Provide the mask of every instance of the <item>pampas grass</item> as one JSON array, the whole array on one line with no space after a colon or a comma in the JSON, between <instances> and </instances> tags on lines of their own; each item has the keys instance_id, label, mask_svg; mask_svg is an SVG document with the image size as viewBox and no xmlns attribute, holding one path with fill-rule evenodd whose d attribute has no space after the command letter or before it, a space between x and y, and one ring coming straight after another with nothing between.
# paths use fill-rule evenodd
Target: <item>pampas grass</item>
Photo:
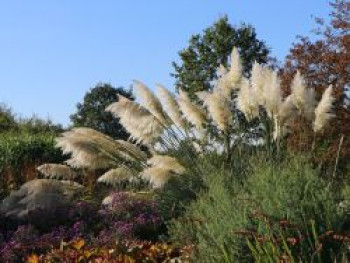
<instances>
[{"instance_id":1,"label":"pampas grass","mask_svg":"<svg viewBox=\"0 0 350 263\"><path fill-rule=\"evenodd\" d=\"M267 70L264 69L261 65L256 62L254 62L251 73L251 77L250 80L252 89L253 89L259 105L264 105L265 101L265 91L264 93L266 75Z\"/></svg>"},{"instance_id":2,"label":"pampas grass","mask_svg":"<svg viewBox=\"0 0 350 263\"><path fill-rule=\"evenodd\" d=\"M229 104L229 100L225 97L219 92L218 93L218 89L215 89L212 93L206 92L199 92L195 94L203 101L203 105L207 107L208 112L210 116L218 128L220 130L227 134L229 127L229 126L232 120L232 112Z\"/></svg>"},{"instance_id":3,"label":"pampas grass","mask_svg":"<svg viewBox=\"0 0 350 263\"><path fill-rule=\"evenodd\" d=\"M206 121L206 117L205 113L200 107L190 100L190 99L187 93L179 89L179 93L178 104L183 115L187 120L190 123L195 126L198 130L202 130L203 129L203 125Z\"/></svg>"},{"instance_id":4,"label":"pampas grass","mask_svg":"<svg viewBox=\"0 0 350 263\"><path fill-rule=\"evenodd\" d=\"M242 66L241 61L238 50L237 48L233 48L230 58L231 66L230 64L230 69L228 70L224 67L221 65L219 69L219 78L217 82L217 85L218 91L222 93L224 97L231 97L231 95L232 91L238 88L239 88L239 81L241 80L242 76Z\"/></svg>"},{"instance_id":5,"label":"pampas grass","mask_svg":"<svg viewBox=\"0 0 350 263\"><path fill-rule=\"evenodd\" d=\"M105 173L101 176L98 178L97 182L102 183L103 183L114 186L125 180L129 180L134 177L134 174L128 169L122 167L120 168L112 169Z\"/></svg>"},{"instance_id":6,"label":"pampas grass","mask_svg":"<svg viewBox=\"0 0 350 263\"><path fill-rule=\"evenodd\" d=\"M140 99L141 101L141 105L145 108L153 115L159 120L162 125L167 126L168 124L168 118L164 112L161 104L157 97L154 94L145 84L139 81L135 80L134 83L133 87L136 93Z\"/></svg>"},{"instance_id":7,"label":"pampas grass","mask_svg":"<svg viewBox=\"0 0 350 263\"><path fill-rule=\"evenodd\" d=\"M37 169L38 171L43 174L46 178L55 179L71 180L76 178L77 176L76 172L74 171L68 166L60 164L44 164L37 167Z\"/></svg>"},{"instance_id":8,"label":"pampas grass","mask_svg":"<svg viewBox=\"0 0 350 263\"><path fill-rule=\"evenodd\" d=\"M145 154L138 150L130 144L125 142L116 141L108 136L89 128L76 128L72 130L64 133L63 132L62 136L56 139L58 147L62 148L64 154L71 154L71 158L66 163L71 166L78 168L89 168L93 169L106 168L110 168L124 162L125 160L137 162L142 161L146 158Z\"/></svg>"},{"instance_id":9,"label":"pampas grass","mask_svg":"<svg viewBox=\"0 0 350 263\"><path fill-rule=\"evenodd\" d=\"M182 129L186 128L185 126L185 122L182 117L181 113L179 109L179 106L174 95L168 90L163 86L159 84L157 84L157 91L162 103L168 115L172 121L178 128L182 128Z\"/></svg>"},{"instance_id":10,"label":"pampas grass","mask_svg":"<svg viewBox=\"0 0 350 263\"><path fill-rule=\"evenodd\" d=\"M335 99L332 95L333 90L331 85L329 86L324 92L320 101L318 105L315 110L315 119L313 124L313 128L315 132L319 132L323 130L325 126L329 121L329 120L335 116L331 111L332 111L332 105Z\"/></svg>"},{"instance_id":11,"label":"pampas grass","mask_svg":"<svg viewBox=\"0 0 350 263\"><path fill-rule=\"evenodd\" d=\"M146 168L141 174L141 178L142 178L147 181L149 181L153 188L162 188L169 179L171 178L172 174L169 170L158 167L148 167L150 168Z\"/></svg>"},{"instance_id":12,"label":"pampas grass","mask_svg":"<svg viewBox=\"0 0 350 263\"><path fill-rule=\"evenodd\" d=\"M280 106L282 102L282 98L280 84L280 80L277 75L277 72L271 72L269 77L269 81L264 83L263 88L264 86L264 105L269 117L272 118L277 114L280 108Z\"/></svg>"},{"instance_id":13,"label":"pampas grass","mask_svg":"<svg viewBox=\"0 0 350 263\"><path fill-rule=\"evenodd\" d=\"M148 159L147 164L148 164L154 167L158 167L163 169L171 171L177 174L181 174L185 173L186 170L184 166L180 164L176 158L170 156L162 155L155 155Z\"/></svg>"},{"instance_id":14,"label":"pampas grass","mask_svg":"<svg viewBox=\"0 0 350 263\"><path fill-rule=\"evenodd\" d=\"M252 146L257 145L259 140L269 146L273 143L277 143L288 133L290 125L297 113L313 121L315 133L321 131L333 115L330 112L333 100L331 87L326 90L319 104L315 110L315 97L314 90L306 87L305 82L299 72L295 75L292 85L292 94L286 98L282 98L280 79L277 73L254 62L250 80L242 76L242 66L238 51L235 47L232 52L230 66L227 70L222 64L218 70L218 79L211 91L204 91L196 93L197 97L202 101L202 105L193 102L185 91L179 90L178 98L161 85L157 85L158 97L144 84L138 81L134 81L134 88L142 104L130 100L120 95L118 101L108 106L106 110L113 113L130 134L130 139L148 146L150 157L137 146L132 143L113 139L96 131L85 128L76 128L68 132L63 133L61 137L57 139L57 146L62 148L64 153L71 154L71 158L66 163L72 167L93 169L104 168L114 168L100 177L99 181L112 184L131 177L130 173L147 181L155 188L161 187L174 175L184 174L188 165L193 165L198 155L222 149L227 155L225 160L230 160L232 150L237 142L242 141ZM259 131L251 125L241 125L238 117L234 122L233 109L239 109L245 116L247 121L258 127ZM175 158L171 155L180 150L181 154ZM169 155L158 155L161 152ZM255 136L245 136L250 133ZM194 166L194 170L201 169Z\"/></svg>"},{"instance_id":15,"label":"pampas grass","mask_svg":"<svg viewBox=\"0 0 350 263\"><path fill-rule=\"evenodd\" d=\"M106 110L112 113L117 117L120 118L120 122L124 127L131 135L131 139L136 140L137 143L142 143L151 145L160 135L163 131L164 127L160 121L149 111L138 104L120 95L119 96L119 101L112 104L107 107Z\"/></svg>"},{"instance_id":16,"label":"pampas grass","mask_svg":"<svg viewBox=\"0 0 350 263\"><path fill-rule=\"evenodd\" d=\"M253 90L250 86L249 80L245 78L244 77L241 81L240 90L237 97L237 106L239 110L243 112L246 117L249 121L259 116L259 104L257 100Z\"/></svg>"},{"instance_id":17,"label":"pampas grass","mask_svg":"<svg viewBox=\"0 0 350 263\"><path fill-rule=\"evenodd\" d=\"M296 107L298 110L300 115L304 115L308 120L312 120L314 116L315 102L315 97L314 90L312 89L308 89L306 86L305 81L301 75L299 71L298 70L294 78L291 86L293 103Z\"/></svg>"}]
</instances>

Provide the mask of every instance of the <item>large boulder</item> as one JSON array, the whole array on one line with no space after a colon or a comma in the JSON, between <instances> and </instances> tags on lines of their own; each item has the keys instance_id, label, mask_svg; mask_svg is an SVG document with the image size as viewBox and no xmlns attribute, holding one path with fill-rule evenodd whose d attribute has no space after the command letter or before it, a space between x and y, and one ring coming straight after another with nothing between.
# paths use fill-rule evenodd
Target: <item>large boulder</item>
<instances>
[{"instance_id":1,"label":"large boulder","mask_svg":"<svg viewBox=\"0 0 350 263\"><path fill-rule=\"evenodd\" d=\"M52 215L57 212L57 210L70 204L77 195L82 190L83 186L71 181L63 181L48 179L34 179L22 185L20 189L16 191L12 191L9 196L4 199L0 204L0 213L7 217L17 220L30 220L33 215L40 213L41 215L48 216Z\"/></svg>"}]
</instances>

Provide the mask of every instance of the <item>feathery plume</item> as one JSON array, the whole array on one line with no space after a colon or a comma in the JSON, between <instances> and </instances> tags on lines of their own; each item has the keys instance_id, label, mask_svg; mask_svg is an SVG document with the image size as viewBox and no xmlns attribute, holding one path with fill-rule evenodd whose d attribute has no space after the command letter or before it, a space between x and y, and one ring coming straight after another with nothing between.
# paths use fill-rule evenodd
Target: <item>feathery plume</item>
<instances>
[{"instance_id":1,"label":"feathery plume","mask_svg":"<svg viewBox=\"0 0 350 263\"><path fill-rule=\"evenodd\" d=\"M63 133L62 136L56 139L57 147L59 147L67 154L71 154L71 159L65 162L73 167L82 168L90 168L94 169L101 168L110 168L126 160L131 161L143 161L147 158L144 153L127 143L121 143L120 141L116 141L110 137L92 129L86 128L76 128L68 132Z\"/></svg>"},{"instance_id":2,"label":"feathery plume","mask_svg":"<svg viewBox=\"0 0 350 263\"><path fill-rule=\"evenodd\" d=\"M145 169L144 169L141 174L140 174L143 179L149 181L153 188L162 188L169 179L171 178L172 174L168 169L164 169L159 167L149 167Z\"/></svg>"},{"instance_id":3,"label":"feathery plume","mask_svg":"<svg viewBox=\"0 0 350 263\"><path fill-rule=\"evenodd\" d=\"M259 105L257 101L254 93L249 84L249 80L245 78L242 78L240 88L237 99L237 106L239 110L243 112L247 119L247 120L251 120L259 116Z\"/></svg>"},{"instance_id":4,"label":"feathery plume","mask_svg":"<svg viewBox=\"0 0 350 263\"><path fill-rule=\"evenodd\" d=\"M136 92L136 93L141 100L141 105L145 108L152 114L160 121L162 125L167 126L168 126L168 119L166 115L163 110L161 103L151 90L143 83L139 81L135 80L134 81L134 86L133 86Z\"/></svg>"},{"instance_id":5,"label":"feathery plume","mask_svg":"<svg viewBox=\"0 0 350 263\"><path fill-rule=\"evenodd\" d=\"M122 167L120 168L112 169L108 171L98 178L97 182L111 185L115 185L123 181L131 179L134 175L130 170Z\"/></svg>"},{"instance_id":6,"label":"feathery plume","mask_svg":"<svg viewBox=\"0 0 350 263\"><path fill-rule=\"evenodd\" d=\"M203 129L202 125L205 123L206 119L205 113L203 112L201 108L193 103L188 96L188 94L180 89L179 92L178 104L185 118L199 130Z\"/></svg>"},{"instance_id":7,"label":"feathery plume","mask_svg":"<svg viewBox=\"0 0 350 263\"><path fill-rule=\"evenodd\" d=\"M77 175L76 174L71 168L65 165L60 164L56 164L46 163L48 164L39 165L41 166L37 167L37 170L41 173L47 178L53 179L57 179L70 180L76 178Z\"/></svg>"},{"instance_id":8,"label":"feathery plume","mask_svg":"<svg viewBox=\"0 0 350 263\"><path fill-rule=\"evenodd\" d=\"M176 126L180 128L184 128L185 127L185 123L183 119L182 118L178 103L177 103L174 95L163 86L159 84L156 84L157 88L158 94L165 109L170 118Z\"/></svg>"},{"instance_id":9,"label":"feathery plume","mask_svg":"<svg viewBox=\"0 0 350 263\"><path fill-rule=\"evenodd\" d=\"M230 68L228 71L221 67L220 72L219 78L217 82L217 87L218 91L222 93L224 97L231 97L231 93L235 88L239 88L238 84L242 76L242 65L238 50L237 48L233 48L231 55L231 63Z\"/></svg>"},{"instance_id":10,"label":"feathery plume","mask_svg":"<svg viewBox=\"0 0 350 263\"><path fill-rule=\"evenodd\" d=\"M179 175L183 174L186 170L185 167L180 164L176 158L164 155L153 155L146 163L151 166L144 169L140 174L142 178L148 181L152 184L153 188L159 188L163 187L166 182L174 175L178 174Z\"/></svg>"},{"instance_id":11,"label":"feathery plume","mask_svg":"<svg viewBox=\"0 0 350 263\"><path fill-rule=\"evenodd\" d=\"M151 165L151 166L160 168L171 171L177 174L182 174L186 171L185 167L180 164L176 158L164 155L155 155L148 159L147 164Z\"/></svg>"},{"instance_id":12,"label":"feathery plume","mask_svg":"<svg viewBox=\"0 0 350 263\"><path fill-rule=\"evenodd\" d=\"M124 140L116 140L116 141L121 147L122 152L123 152L127 153L123 155L127 160L131 160L130 156L131 158L135 160L139 160L143 161L147 159L147 154L140 149L139 147L134 144L131 143Z\"/></svg>"},{"instance_id":13,"label":"feathery plume","mask_svg":"<svg viewBox=\"0 0 350 263\"><path fill-rule=\"evenodd\" d=\"M315 119L313 124L313 128L315 132L317 132L322 131L329 120L335 116L331 111L332 111L332 105L335 99L332 95L333 90L332 86L329 86L324 92L320 101L315 110Z\"/></svg>"},{"instance_id":14,"label":"feathery plume","mask_svg":"<svg viewBox=\"0 0 350 263\"><path fill-rule=\"evenodd\" d=\"M135 139L137 143L143 143L151 145L161 134L165 127L160 123L158 119L146 109L135 102L132 101L123 96L119 95L119 101L112 104L107 107L106 110L113 113L116 117L120 118L120 122L124 127L131 135L131 139Z\"/></svg>"},{"instance_id":15,"label":"feathery plume","mask_svg":"<svg viewBox=\"0 0 350 263\"><path fill-rule=\"evenodd\" d=\"M280 105L278 112L274 117L274 132L273 136L275 140L280 138L284 136L288 131L288 127L289 123L293 118L294 117L296 112L296 108L293 103L292 99L290 94Z\"/></svg>"},{"instance_id":16,"label":"feathery plume","mask_svg":"<svg viewBox=\"0 0 350 263\"><path fill-rule=\"evenodd\" d=\"M256 95L257 100L259 103L259 105L264 105L265 101L264 100L265 95L264 92L265 81L267 73L265 72L269 71L267 69L265 70L260 64L255 61L252 68L250 82L251 80L251 86L254 91L254 92Z\"/></svg>"},{"instance_id":17,"label":"feathery plume","mask_svg":"<svg viewBox=\"0 0 350 263\"><path fill-rule=\"evenodd\" d=\"M229 101L216 89L211 93L207 92L197 92L196 94L203 102L204 106L206 106L209 114L220 130L226 133L229 127L229 126L232 119L232 113L230 109Z\"/></svg>"},{"instance_id":18,"label":"feathery plume","mask_svg":"<svg viewBox=\"0 0 350 263\"><path fill-rule=\"evenodd\" d=\"M76 168L89 168L93 169L108 168L112 167L116 165L116 161L107 157L103 154L101 152L95 144L85 137L76 134L72 131L66 132L60 137L56 139L56 146L62 149L64 154L71 154L71 158L64 162L69 165Z\"/></svg>"},{"instance_id":19,"label":"feathery plume","mask_svg":"<svg viewBox=\"0 0 350 263\"><path fill-rule=\"evenodd\" d=\"M242 76L242 65L240 56L237 48L235 47L234 47L231 54L231 62L230 69L228 73L229 79L233 86L239 82Z\"/></svg>"},{"instance_id":20,"label":"feathery plume","mask_svg":"<svg viewBox=\"0 0 350 263\"><path fill-rule=\"evenodd\" d=\"M264 97L265 103L264 105L269 117L272 118L278 113L280 106L282 102L282 98L280 86L280 80L277 75L277 72L273 71L272 71L268 82L265 82L264 87Z\"/></svg>"},{"instance_id":21,"label":"feathery plume","mask_svg":"<svg viewBox=\"0 0 350 263\"><path fill-rule=\"evenodd\" d=\"M305 117L310 120L312 119L314 115L315 103L315 97L314 90L310 89L307 89L305 82L299 71L298 70L294 78L291 86L292 94L292 99L294 104L298 110L300 114L304 114Z\"/></svg>"}]
</instances>

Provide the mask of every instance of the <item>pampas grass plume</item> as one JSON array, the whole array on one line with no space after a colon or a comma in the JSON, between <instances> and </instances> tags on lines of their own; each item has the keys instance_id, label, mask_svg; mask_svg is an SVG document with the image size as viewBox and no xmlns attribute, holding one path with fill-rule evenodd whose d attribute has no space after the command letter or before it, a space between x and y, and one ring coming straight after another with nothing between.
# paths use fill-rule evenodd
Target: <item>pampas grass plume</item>
<instances>
[{"instance_id":1,"label":"pampas grass plume","mask_svg":"<svg viewBox=\"0 0 350 263\"><path fill-rule=\"evenodd\" d=\"M151 165L151 166L160 168L171 171L177 174L182 174L186 171L185 167L180 164L176 158L165 155L155 155L148 159L147 164Z\"/></svg>"},{"instance_id":2,"label":"pampas grass plume","mask_svg":"<svg viewBox=\"0 0 350 263\"><path fill-rule=\"evenodd\" d=\"M313 128L315 132L318 132L322 131L331 118L333 118L335 115L331 112L333 103L335 99L332 95L333 90L332 86L329 86L324 92L320 101L315 110L315 119L313 124Z\"/></svg>"},{"instance_id":3,"label":"pampas grass plume","mask_svg":"<svg viewBox=\"0 0 350 263\"><path fill-rule=\"evenodd\" d=\"M167 117L164 112L161 104L157 97L154 94L145 84L139 81L135 80L134 79L134 84L133 86L136 93L141 100L141 104L151 113L163 124L161 125L167 126L168 122L167 121Z\"/></svg>"},{"instance_id":4,"label":"pampas grass plume","mask_svg":"<svg viewBox=\"0 0 350 263\"><path fill-rule=\"evenodd\" d=\"M254 92L251 88L249 84L249 80L245 78L242 78L240 88L237 99L237 106L239 110L243 112L247 119L247 120L251 120L258 116L259 116L259 104L255 96Z\"/></svg>"},{"instance_id":5,"label":"pampas grass plume","mask_svg":"<svg viewBox=\"0 0 350 263\"><path fill-rule=\"evenodd\" d=\"M164 107L168 115L175 125L180 128L184 128L185 127L185 123L183 119L182 118L178 103L177 103L174 95L168 90L163 86L159 84L156 84L157 88L158 96L159 96Z\"/></svg>"},{"instance_id":6,"label":"pampas grass plume","mask_svg":"<svg viewBox=\"0 0 350 263\"><path fill-rule=\"evenodd\" d=\"M282 104L282 99L280 85L280 80L277 75L277 72L274 71L270 73L269 81L264 83L264 99L265 103L264 105L267 112L270 118L273 118L278 112L280 108L281 102Z\"/></svg>"},{"instance_id":7,"label":"pampas grass plume","mask_svg":"<svg viewBox=\"0 0 350 263\"><path fill-rule=\"evenodd\" d=\"M206 121L206 116L204 112L201 108L192 102L191 101L187 93L183 91L180 88L179 93L178 104L185 118L199 130L203 130L203 125Z\"/></svg>"},{"instance_id":8,"label":"pampas grass plume","mask_svg":"<svg viewBox=\"0 0 350 263\"><path fill-rule=\"evenodd\" d=\"M151 145L161 134L164 128L157 118L146 109L135 102L130 100L123 96L119 95L119 99L117 102L113 103L106 108L106 110L113 113L117 117L118 117L120 122L124 127L131 135L131 139L135 139L137 143L143 143Z\"/></svg>"},{"instance_id":9,"label":"pampas grass plume","mask_svg":"<svg viewBox=\"0 0 350 263\"><path fill-rule=\"evenodd\" d=\"M314 115L315 103L315 97L314 90L312 89L307 89L305 82L299 71L298 70L293 80L291 87L293 104L295 105L299 112L299 114L304 114L305 117L309 120L313 119Z\"/></svg>"},{"instance_id":10,"label":"pampas grass plume","mask_svg":"<svg viewBox=\"0 0 350 263\"><path fill-rule=\"evenodd\" d=\"M51 164L47 163L49 164L44 164L37 167L37 170L41 173L47 178L54 179L59 179L70 180L76 178L77 175L76 174L71 168L65 165L59 164Z\"/></svg>"},{"instance_id":11,"label":"pampas grass plume","mask_svg":"<svg viewBox=\"0 0 350 263\"><path fill-rule=\"evenodd\" d=\"M130 180L134 175L130 170L122 167L119 168L113 169L112 169L108 171L98 178L97 182L111 185L115 185L121 182L126 180Z\"/></svg>"},{"instance_id":12,"label":"pampas grass plume","mask_svg":"<svg viewBox=\"0 0 350 263\"><path fill-rule=\"evenodd\" d=\"M212 93L206 92L197 92L196 94L203 102L204 106L206 106L209 114L220 130L224 132L227 132L232 119L232 111L231 113L229 102L226 97L224 97L222 93L218 92L218 91L216 88Z\"/></svg>"}]
</instances>

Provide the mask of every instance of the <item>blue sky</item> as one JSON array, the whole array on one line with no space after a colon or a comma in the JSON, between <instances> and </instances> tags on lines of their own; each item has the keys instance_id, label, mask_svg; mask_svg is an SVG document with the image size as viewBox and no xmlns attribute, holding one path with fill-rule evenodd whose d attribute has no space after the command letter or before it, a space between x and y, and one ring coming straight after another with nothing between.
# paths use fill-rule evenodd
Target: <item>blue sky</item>
<instances>
[{"instance_id":1,"label":"blue sky","mask_svg":"<svg viewBox=\"0 0 350 263\"><path fill-rule=\"evenodd\" d=\"M237 25L242 22L249 23L255 27L259 38L265 40L274 55L282 62L297 35L309 35L314 25L312 15L326 17L330 11L328 1L324 0L184 0L169 1L161 0L144 1L140 0L103 0L99 1L87 0L2 0L0 4L0 101L9 105L18 115L23 117L35 114L43 118L48 118L65 125L69 124L69 115L75 111L76 103L80 102L86 92L98 82L108 82L115 86L123 86L128 87L133 79L141 80L151 87L157 82L162 83L171 89L174 80L168 75L172 72L171 61L178 59L177 52L186 46L189 38L192 34L200 32L226 13L231 23Z\"/></svg>"}]
</instances>

